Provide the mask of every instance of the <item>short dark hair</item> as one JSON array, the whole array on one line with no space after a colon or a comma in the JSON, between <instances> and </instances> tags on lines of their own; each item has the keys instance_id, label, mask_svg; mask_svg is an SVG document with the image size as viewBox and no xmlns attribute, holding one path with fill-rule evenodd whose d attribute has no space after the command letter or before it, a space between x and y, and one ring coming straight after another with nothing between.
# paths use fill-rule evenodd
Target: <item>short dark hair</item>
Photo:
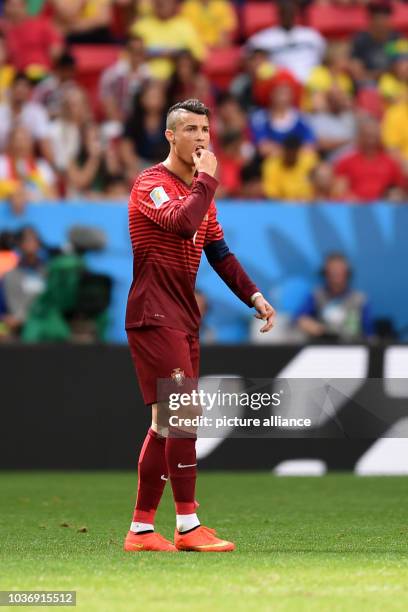
<instances>
[{"instance_id":1,"label":"short dark hair","mask_svg":"<svg viewBox=\"0 0 408 612\"><path fill-rule=\"evenodd\" d=\"M20 81L25 81L28 85L33 86L33 84L30 78L25 71L17 71L14 76L13 81L12 80L13 85Z\"/></svg>"},{"instance_id":2,"label":"short dark hair","mask_svg":"<svg viewBox=\"0 0 408 612\"><path fill-rule=\"evenodd\" d=\"M284 138L283 145L285 149L292 150L298 150L302 147L302 142L298 135L293 134L289 134Z\"/></svg>"},{"instance_id":3,"label":"short dark hair","mask_svg":"<svg viewBox=\"0 0 408 612\"><path fill-rule=\"evenodd\" d=\"M368 3L367 7L369 14L374 15L392 15L392 7L389 0L373 0Z\"/></svg>"},{"instance_id":4,"label":"short dark hair","mask_svg":"<svg viewBox=\"0 0 408 612\"><path fill-rule=\"evenodd\" d=\"M75 68L77 64L77 62L75 56L67 50L65 50L59 57L56 61L55 65L59 68Z\"/></svg>"},{"instance_id":5,"label":"short dark hair","mask_svg":"<svg viewBox=\"0 0 408 612\"><path fill-rule=\"evenodd\" d=\"M339 251L334 251L327 254L324 260L323 269L325 271L328 264L332 262L333 261L340 260L349 268L350 268L350 264L345 254Z\"/></svg>"},{"instance_id":6,"label":"short dark hair","mask_svg":"<svg viewBox=\"0 0 408 612\"><path fill-rule=\"evenodd\" d=\"M173 129L175 118L172 117L173 114L178 115L179 111L189 112L200 115L205 115L208 119L210 116L210 112L209 108L198 99L190 99L177 103L170 107L167 113L166 125L167 129Z\"/></svg>"}]
</instances>

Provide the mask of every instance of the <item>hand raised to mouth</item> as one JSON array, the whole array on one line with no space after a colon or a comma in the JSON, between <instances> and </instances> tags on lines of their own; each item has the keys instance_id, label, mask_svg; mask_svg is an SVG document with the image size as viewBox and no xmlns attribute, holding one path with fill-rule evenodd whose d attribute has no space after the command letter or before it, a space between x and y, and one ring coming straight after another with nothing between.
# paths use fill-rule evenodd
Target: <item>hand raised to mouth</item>
<instances>
[{"instance_id":1,"label":"hand raised to mouth","mask_svg":"<svg viewBox=\"0 0 408 612\"><path fill-rule=\"evenodd\" d=\"M210 151L202 147L197 151L193 152L192 156L197 172L205 172L211 176L214 176L217 168L217 160L214 154Z\"/></svg>"}]
</instances>

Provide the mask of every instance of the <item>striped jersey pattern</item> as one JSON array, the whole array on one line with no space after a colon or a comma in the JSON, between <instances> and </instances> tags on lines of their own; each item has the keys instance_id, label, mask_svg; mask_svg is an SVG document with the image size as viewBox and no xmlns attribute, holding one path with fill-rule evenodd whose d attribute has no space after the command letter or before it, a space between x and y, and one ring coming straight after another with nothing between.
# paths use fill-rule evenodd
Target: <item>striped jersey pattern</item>
<instances>
[{"instance_id":1,"label":"striped jersey pattern","mask_svg":"<svg viewBox=\"0 0 408 612\"><path fill-rule=\"evenodd\" d=\"M171 172L162 163L140 173L133 187L129 203L129 228L134 260L133 267L133 281L129 294L126 318L126 329L150 325L162 325L185 331L190 334L197 335L201 316L194 295L196 277L203 249L212 242L223 238L223 231L217 219L217 214L214 199L210 205L208 211L193 237L186 238L176 233L180 228L177 223L176 213L191 193L197 179L189 186Z\"/></svg>"}]
</instances>

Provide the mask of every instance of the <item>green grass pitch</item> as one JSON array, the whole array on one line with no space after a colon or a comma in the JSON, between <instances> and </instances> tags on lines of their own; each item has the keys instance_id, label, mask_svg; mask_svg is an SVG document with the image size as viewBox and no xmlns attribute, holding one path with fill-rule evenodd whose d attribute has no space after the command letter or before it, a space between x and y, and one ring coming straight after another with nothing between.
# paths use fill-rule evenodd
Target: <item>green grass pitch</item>
<instances>
[{"instance_id":1,"label":"green grass pitch","mask_svg":"<svg viewBox=\"0 0 408 612\"><path fill-rule=\"evenodd\" d=\"M201 473L198 486L199 514L203 524L217 528L221 536L234 540L238 546L236 552L220 554L175 553L123 553L123 538L129 526L136 487L136 475L129 473L3 473L0 478L0 590L77 590L77 609L87 611L215 611L219 610L340 611L408 610L408 478L359 478L344 474L315 478L278 478L266 473ZM157 517L157 529L170 538L174 528L174 511L168 486Z\"/></svg>"}]
</instances>

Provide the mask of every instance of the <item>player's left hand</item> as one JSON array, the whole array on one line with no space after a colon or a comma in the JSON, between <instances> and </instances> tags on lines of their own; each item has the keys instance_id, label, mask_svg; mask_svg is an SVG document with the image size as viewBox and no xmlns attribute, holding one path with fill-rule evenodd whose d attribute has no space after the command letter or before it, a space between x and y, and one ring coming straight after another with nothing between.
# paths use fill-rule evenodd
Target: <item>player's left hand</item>
<instances>
[{"instance_id":1,"label":"player's left hand","mask_svg":"<svg viewBox=\"0 0 408 612\"><path fill-rule=\"evenodd\" d=\"M267 321L266 323L260 330L260 332L265 333L269 331L273 328L276 316L276 312L274 308L267 302L263 296L258 296L254 302L254 306L257 311L256 318Z\"/></svg>"}]
</instances>

